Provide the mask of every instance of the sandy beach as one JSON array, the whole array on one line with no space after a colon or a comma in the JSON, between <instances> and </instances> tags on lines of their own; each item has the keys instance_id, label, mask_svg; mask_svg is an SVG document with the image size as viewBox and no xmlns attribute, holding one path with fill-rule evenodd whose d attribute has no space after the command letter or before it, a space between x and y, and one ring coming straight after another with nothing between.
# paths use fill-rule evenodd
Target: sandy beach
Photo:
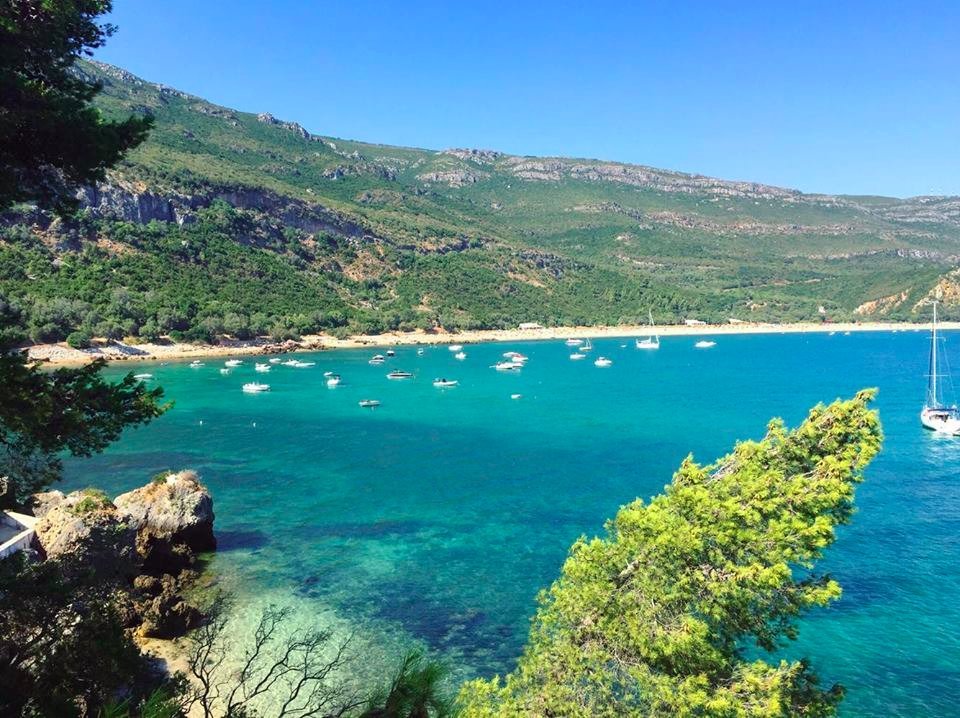
<instances>
[{"instance_id":1,"label":"sandy beach","mask_svg":"<svg viewBox=\"0 0 960 718\"><path fill-rule=\"evenodd\" d=\"M462 343L536 341L541 340L564 340L571 337L595 339L645 336L650 333L649 327L641 325L628 326L550 327L527 329L481 330L452 333L403 332L353 336L341 339L326 335L303 336L299 342L290 341L280 344L264 339L246 341L230 340L217 345L178 343L158 343L130 344L118 341L102 342L88 349L74 349L63 343L35 345L25 348L31 359L54 365L76 365L102 358L111 362L164 361L194 360L199 358L266 354L295 351L315 351L328 349ZM804 323L782 324L752 323L713 325L674 325L658 326L655 332L661 336L708 336L746 334L795 333L836 333L874 331L929 331L930 325L886 322L866 323ZM938 327L947 330L960 329L960 322L943 322Z\"/></svg>"}]
</instances>

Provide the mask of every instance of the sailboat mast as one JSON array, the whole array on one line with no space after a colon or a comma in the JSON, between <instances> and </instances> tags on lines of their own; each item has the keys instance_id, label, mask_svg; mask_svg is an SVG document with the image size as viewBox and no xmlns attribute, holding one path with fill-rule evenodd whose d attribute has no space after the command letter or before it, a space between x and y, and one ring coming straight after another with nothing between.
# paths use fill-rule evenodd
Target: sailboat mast
<instances>
[{"instance_id":1,"label":"sailboat mast","mask_svg":"<svg viewBox=\"0 0 960 718\"><path fill-rule=\"evenodd\" d=\"M937 302L933 302L933 320L931 338L930 380L931 404L933 408L938 408L940 403L938 398L937 375Z\"/></svg>"}]
</instances>

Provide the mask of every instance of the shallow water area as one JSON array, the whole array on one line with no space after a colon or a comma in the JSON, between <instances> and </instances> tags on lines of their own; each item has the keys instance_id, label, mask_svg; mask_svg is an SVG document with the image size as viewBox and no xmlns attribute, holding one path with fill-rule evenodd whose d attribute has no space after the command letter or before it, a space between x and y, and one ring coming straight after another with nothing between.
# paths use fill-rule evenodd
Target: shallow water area
<instances>
[{"instance_id":1,"label":"shallow water area","mask_svg":"<svg viewBox=\"0 0 960 718\"><path fill-rule=\"evenodd\" d=\"M658 351L637 351L631 339L595 339L587 360L571 361L563 341L466 344L463 362L444 347L396 347L396 356L378 366L367 363L376 350L340 350L296 357L316 364L303 368L274 365L268 373L254 372L254 358L221 375L222 360L206 359L203 368L181 363L140 365L177 405L148 427L127 432L104 456L68 461L64 490L93 483L115 494L139 485L165 468L195 468L214 493L220 549L211 566L242 593L290 596L304 612L337 617L374 642L382 638L384 663L404 644L419 642L456 665L460 678L510 670L523 645L536 594L555 577L569 545L581 534L595 535L623 502L657 493L688 452L704 463L729 450L737 439L761 436L770 417L779 415L794 426L811 405L875 385L887 442L857 494L858 513L822 563L845 588L842 600L803 619L800 638L785 653L809 657L825 683L840 682L847 688L843 716L960 715L953 701L960 689L960 544L960 442L923 431L917 417L924 393L928 335L913 331L893 333L716 336L716 347L696 350L693 337L664 337ZM530 357L520 372L498 372L491 368L510 349ZM946 351L960 367L960 336L947 331ZM245 395L240 387L255 380L271 384L270 392ZM433 387L435 377L459 380L456 388ZM340 373L342 384L328 388L324 371ZM394 368L414 373L411 379L387 380ZM600 354L614 360L606 369L593 365ZM380 400L377 408L360 408L362 399Z\"/></svg>"}]
</instances>

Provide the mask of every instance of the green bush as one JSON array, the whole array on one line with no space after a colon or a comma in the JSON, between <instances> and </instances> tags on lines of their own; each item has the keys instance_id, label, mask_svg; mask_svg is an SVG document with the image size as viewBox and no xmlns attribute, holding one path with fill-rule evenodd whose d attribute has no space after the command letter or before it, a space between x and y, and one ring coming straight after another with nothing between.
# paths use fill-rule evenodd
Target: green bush
<instances>
[{"instance_id":1,"label":"green bush","mask_svg":"<svg viewBox=\"0 0 960 718\"><path fill-rule=\"evenodd\" d=\"M69 346L75 349L85 349L90 347L92 340L92 338L88 332L80 330L71 332L66 338L66 341Z\"/></svg>"}]
</instances>

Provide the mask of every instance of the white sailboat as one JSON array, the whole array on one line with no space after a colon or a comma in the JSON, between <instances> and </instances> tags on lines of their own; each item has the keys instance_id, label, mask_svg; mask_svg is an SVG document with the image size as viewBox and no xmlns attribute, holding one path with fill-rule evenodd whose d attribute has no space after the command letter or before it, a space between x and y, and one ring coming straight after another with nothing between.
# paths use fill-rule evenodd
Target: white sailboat
<instances>
[{"instance_id":1,"label":"white sailboat","mask_svg":"<svg viewBox=\"0 0 960 718\"><path fill-rule=\"evenodd\" d=\"M648 350L655 350L660 348L660 342L659 337L655 332L655 326L652 317L652 312L648 312L651 334L643 339L635 339L635 346L637 349Z\"/></svg>"},{"instance_id":2,"label":"white sailboat","mask_svg":"<svg viewBox=\"0 0 960 718\"><path fill-rule=\"evenodd\" d=\"M933 317L929 363L928 385L925 403L920 415L921 424L926 428L936 432L955 436L960 434L960 409L954 404L947 404L943 396L943 377L940 370L940 363L945 360L941 355L938 344L941 340L937 333L937 302L933 303ZM950 376L947 372L946 379L950 381Z\"/></svg>"}]
</instances>

